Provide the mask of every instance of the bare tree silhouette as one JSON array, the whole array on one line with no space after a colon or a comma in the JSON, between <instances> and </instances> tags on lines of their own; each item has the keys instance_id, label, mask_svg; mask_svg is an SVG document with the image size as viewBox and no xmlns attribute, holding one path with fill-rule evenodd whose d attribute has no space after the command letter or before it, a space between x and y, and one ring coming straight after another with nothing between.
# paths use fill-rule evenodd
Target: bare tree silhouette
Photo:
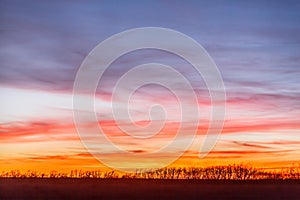
<instances>
[{"instance_id":1,"label":"bare tree silhouette","mask_svg":"<svg viewBox=\"0 0 300 200\"><path fill-rule=\"evenodd\" d=\"M0 175L0 178L86 178L90 179L95 178L100 179L98 178L109 179L115 178L136 179L192 179L215 180L253 180L270 179L275 180L296 179L300 180L300 169L299 165L293 165L288 168L283 168L280 170L274 170L272 171L264 169L259 169L248 165L238 164L239 165L233 164L235 165L222 166L200 167L175 167L156 169L151 169L143 171L138 171L131 173L120 174L114 171L89 170L85 171L76 169L69 172L70 173L58 172L57 170L53 170L48 173L43 173L35 171L29 170L25 172L21 172L18 170L12 170L7 172L3 171Z\"/></svg>"}]
</instances>

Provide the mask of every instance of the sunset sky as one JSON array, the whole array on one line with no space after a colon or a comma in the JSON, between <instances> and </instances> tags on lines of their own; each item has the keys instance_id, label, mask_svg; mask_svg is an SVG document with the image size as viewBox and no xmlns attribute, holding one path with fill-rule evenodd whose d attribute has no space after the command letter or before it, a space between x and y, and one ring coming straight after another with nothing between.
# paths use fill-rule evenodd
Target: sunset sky
<instances>
[{"instance_id":1,"label":"sunset sky","mask_svg":"<svg viewBox=\"0 0 300 200\"><path fill-rule=\"evenodd\" d=\"M191 37L203 46L217 65L224 81L227 99L225 124L219 140L213 150L205 158L199 159L199 151L209 123L211 106L209 94L203 81L188 63L172 54L156 50L143 50L130 53L121 57L112 64L99 84L95 98L95 106L100 125L110 138L128 151L147 156L147 152L155 151L157 147L171 140L180 124L188 131L189 127L188 122L179 122L180 114L175 96L159 86L147 86L135 92L133 102L129 105L133 122L141 126L149 121L149 106L159 104L167 110L168 122L159 135L152 137L149 141L137 140L121 133L111 113L112 90L118 79L133 66L153 62L168 64L176 69L190 81L197 95L200 114L197 136L188 151L172 165L179 166L192 166L221 165L235 163L247 163L260 167L280 167L289 166L300 161L300 5L300 1L188 1L184 3L180 1L92 1L88 3L81 1L0 1L0 8L0 64L0 171L13 169L47 171L54 169L65 171L72 169L92 169L105 167L86 150L80 140L73 121L72 93L76 73L84 59L95 46L112 35L130 29L140 27L162 27L177 30ZM126 163L132 162L101 145L98 151L105 151L108 157L117 159ZM113 102L124 107L128 101L121 98L130 88L123 87L119 94L120 98ZM160 74L156 79L165 80L181 89L181 85L175 79L168 79L168 74ZM157 163L170 155L183 152L162 152L152 160ZM131 123L122 120L123 125L134 132L144 133ZM159 124L166 119L156 115L155 121ZM149 75L145 74L141 79Z\"/></svg>"}]
</instances>

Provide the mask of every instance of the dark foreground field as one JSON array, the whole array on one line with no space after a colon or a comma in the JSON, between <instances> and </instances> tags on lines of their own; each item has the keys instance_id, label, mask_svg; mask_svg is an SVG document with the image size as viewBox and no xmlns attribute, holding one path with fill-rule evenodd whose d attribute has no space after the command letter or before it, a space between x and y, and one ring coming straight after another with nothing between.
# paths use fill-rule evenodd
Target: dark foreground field
<instances>
[{"instance_id":1,"label":"dark foreground field","mask_svg":"<svg viewBox=\"0 0 300 200\"><path fill-rule=\"evenodd\" d=\"M280 181L276 180L272 181L265 180L259 181L215 181L193 180L152 180L130 179L0 179L0 199L156 199L244 199L300 199L300 181Z\"/></svg>"}]
</instances>

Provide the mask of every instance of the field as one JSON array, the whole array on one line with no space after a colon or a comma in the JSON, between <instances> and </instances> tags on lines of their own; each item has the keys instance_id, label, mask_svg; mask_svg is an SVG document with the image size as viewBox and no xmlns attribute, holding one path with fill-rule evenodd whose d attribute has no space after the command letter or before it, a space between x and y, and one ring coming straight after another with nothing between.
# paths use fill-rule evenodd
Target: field
<instances>
[{"instance_id":1,"label":"field","mask_svg":"<svg viewBox=\"0 0 300 200\"><path fill-rule=\"evenodd\" d=\"M0 199L273 199L300 199L300 180L243 180L239 181L233 180L189 180L137 179L101 179L55 178L0 178Z\"/></svg>"}]
</instances>

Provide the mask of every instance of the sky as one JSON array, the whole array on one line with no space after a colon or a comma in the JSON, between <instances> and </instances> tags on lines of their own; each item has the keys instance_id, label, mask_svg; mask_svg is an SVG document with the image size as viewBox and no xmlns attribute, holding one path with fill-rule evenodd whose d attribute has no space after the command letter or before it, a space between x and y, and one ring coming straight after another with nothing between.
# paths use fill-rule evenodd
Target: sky
<instances>
[{"instance_id":1,"label":"sky","mask_svg":"<svg viewBox=\"0 0 300 200\"><path fill-rule=\"evenodd\" d=\"M205 158L199 159L199 151L206 134L211 114L211 104L208 90L202 79L185 60L167 52L148 49L135 51L122 56L112 63L99 83L95 97L95 108L98 119L96 123L107 133L107 137L127 151L137 154L138 158L126 158L105 146L98 146L95 151L104 152L103 157L115 159L127 167L152 167L141 159L162 145L171 141L180 125L187 133L190 129L189 122L180 121L180 111L175 95L164 88L156 85L148 85L136 91L132 96L132 103L121 97L134 88L121 87L117 98L113 100L112 90L121 76L133 67L142 64L156 62L170 65L189 80L197 95L197 106L200 112L196 138L187 151L158 152L155 157L151 157L150 162L161 162L174 154L183 154L172 166L197 166L220 165L236 163L247 163L255 166L272 168L289 166L299 162L300 148L300 7L300 1L160 1L78 1L0 1L0 100L0 171L15 169L23 170L32 169L40 171L101 168L106 166L90 154L81 141L73 120L73 86L77 71L85 58L94 47L110 36L129 29L143 27L163 27L182 32L192 38L204 47L217 66L223 79L226 92L226 116L221 136L211 152ZM152 120L155 122L153 127L158 128L161 123L166 123L159 133L148 140L140 140L129 135L123 134L119 123L133 134L149 134L142 128ZM124 120L116 121L111 111L112 102L122 108L130 106L131 123ZM156 80L162 80L183 90L179 80L168 78L168 74L153 74ZM165 112L162 116L160 107L152 112L154 118L149 117L149 109L154 105L161 105ZM144 80L152 74L141 74L139 78ZM192 112L195 108L191 103L187 111ZM140 159L139 166L130 165ZM95 139L91 134L91 142Z\"/></svg>"}]
</instances>

